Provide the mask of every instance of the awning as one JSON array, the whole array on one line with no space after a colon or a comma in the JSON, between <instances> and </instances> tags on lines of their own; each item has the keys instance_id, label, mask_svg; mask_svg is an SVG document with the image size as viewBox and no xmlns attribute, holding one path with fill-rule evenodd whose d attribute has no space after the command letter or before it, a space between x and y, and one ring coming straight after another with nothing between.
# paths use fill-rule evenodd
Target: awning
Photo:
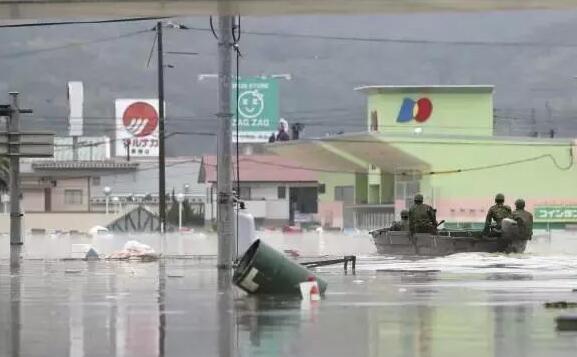
<instances>
[{"instance_id":1,"label":"awning","mask_svg":"<svg viewBox=\"0 0 577 357\"><path fill-rule=\"evenodd\" d=\"M228 2L229 12L233 14L265 16L270 15L334 14L362 14L449 11L484 11L540 9L566 9L577 8L577 0L477 0L473 1L453 0L414 0L408 1L388 0L237 0ZM165 16L179 16L217 14L219 1L212 0L77 0L0 0L0 18L9 19L25 19L87 17Z\"/></svg>"},{"instance_id":2,"label":"awning","mask_svg":"<svg viewBox=\"0 0 577 357\"><path fill-rule=\"evenodd\" d=\"M316 139L308 139L270 144L266 146L268 150L282 157L300 161L302 165L319 171L352 172L366 172L372 164L385 172L394 173L401 171L416 170L423 171L429 169L429 164L397 148L388 142L385 135L376 133L359 133L357 134L348 134Z\"/></svg>"}]
</instances>

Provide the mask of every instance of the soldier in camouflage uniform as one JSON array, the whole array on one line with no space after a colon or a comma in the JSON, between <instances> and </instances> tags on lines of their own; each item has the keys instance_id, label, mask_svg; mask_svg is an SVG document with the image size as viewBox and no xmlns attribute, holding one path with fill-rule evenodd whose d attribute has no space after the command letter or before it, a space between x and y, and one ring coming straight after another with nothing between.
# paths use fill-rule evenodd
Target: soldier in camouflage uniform
<instances>
[{"instance_id":1,"label":"soldier in camouflage uniform","mask_svg":"<svg viewBox=\"0 0 577 357\"><path fill-rule=\"evenodd\" d=\"M504 205L505 198L503 194L500 193L495 196L495 203L489 210L486 217L484 231L485 234L489 234L493 220L495 223L495 229L499 232L501 229L501 221L505 218L511 217L512 212L510 207L508 205Z\"/></svg>"},{"instance_id":2,"label":"soldier in camouflage uniform","mask_svg":"<svg viewBox=\"0 0 577 357\"><path fill-rule=\"evenodd\" d=\"M517 223L519 228L519 232L521 239L525 239L529 240L532 238L533 220L533 215L529 212L525 210L525 201L522 199L516 199L515 204L516 210L512 213L512 217Z\"/></svg>"},{"instance_id":3,"label":"soldier in camouflage uniform","mask_svg":"<svg viewBox=\"0 0 577 357\"><path fill-rule=\"evenodd\" d=\"M432 207L428 205L423 203L423 197L420 193L414 196L414 205L410 208L409 213L409 230L411 234L418 233L429 233L434 234L437 230L437 226L436 215L435 211Z\"/></svg>"},{"instance_id":4,"label":"soldier in camouflage uniform","mask_svg":"<svg viewBox=\"0 0 577 357\"><path fill-rule=\"evenodd\" d=\"M401 221L399 222L394 222L390 230L393 231L409 231L409 211L405 210L402 210L400 216L401 214Z\"/></svg>"}]
</instances>

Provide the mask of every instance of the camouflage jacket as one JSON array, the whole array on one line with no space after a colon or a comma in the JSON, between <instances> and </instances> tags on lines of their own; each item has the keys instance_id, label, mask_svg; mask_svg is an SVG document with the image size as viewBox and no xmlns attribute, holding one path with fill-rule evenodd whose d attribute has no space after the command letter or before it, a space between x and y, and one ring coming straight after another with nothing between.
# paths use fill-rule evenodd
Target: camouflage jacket
<instances>
[{"instance_id":1,"label":"camouflage jacket","mask_svg":"<svg viewBox=\"0 0 577 357\"><path fill-rule=\"evenodd\" d=\"M411 233L429 233L435 232L437 224L435 214L435 210L430 206L426 204L415 204L410 208L409 213L409 229Z\"/></svg>"},{"instance_id":2,"label":"camouflage jacket","mask_svg":"<svg viewBox=\"0 0 577 357\"><path fill-rule=\"evenodd\" d=\"M501 226L501 221L505 218L511 217L512 212L510 206L497 204L490 208L487 214L485 224L485 229L488 229L493 221L495 221L499 230Z\"/></svg>"},{"instance_id":3,"label":"camouflage jacket","mask_svg":"<svg viewBox=\"0 0 577 357\"><path fill-rule=\"evenodd\" d=\"M401 220L399 223L399 221L395 221L392 225L390 229L392 231L409 231L409 222L405 220Z\"/></svg>"},{"instance_id":4,"label":"camouflage jacket","mask_svg":"<svg viewBox=\"0 0 577 357\"><path fill-rule=\"evenodd\" d=\"M533 225L533 215L529 212L522 209L517 209L512 213L512 217L518 224L519 228L519 232L522 237L527 237L524 239L531 239L532 235Z\"/></svg>"}]
</instances>

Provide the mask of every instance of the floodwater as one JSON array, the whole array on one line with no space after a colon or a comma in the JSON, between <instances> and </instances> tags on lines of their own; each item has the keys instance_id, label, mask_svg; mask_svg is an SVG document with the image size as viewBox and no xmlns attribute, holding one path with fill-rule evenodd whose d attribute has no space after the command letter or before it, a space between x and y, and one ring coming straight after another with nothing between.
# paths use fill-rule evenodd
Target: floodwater
<instances>
[{"instance_id":1,"label":"floodwater","mask_svg":"<svg viewBox=\"0 0 577 357\"><path fill-rule=\"evenodd\" d=\"M351 253L359 255L356 274L344 274L342 266L323 267L316 272L329 283L326 295L320 302L306 302L288 297L266 298L250 297L236 289L219 288L211 237L188 237L161 244L173 255L158 262L145 263L108 261L91 262L58 260L35 247L27 247L25 260L19 270L9 270L4 246L0 250L0 321L0 356L351 356L574 356L577 349L577 332L557 332L554 319L561 314L577 314L577 309L559 310L545 309L543 303L550 301L577 301L577 238L577 233L560 232L539 237L531 242L528 253L521 255L467 253L438 258L405 258L376 256L369 239L362 236L264 236L265 240L281 249L300 249L303 255L335 255ZM122 243L94 244L109 250ZM45 248L55 249L52 241Z\"/></svg>"}]
</instances>

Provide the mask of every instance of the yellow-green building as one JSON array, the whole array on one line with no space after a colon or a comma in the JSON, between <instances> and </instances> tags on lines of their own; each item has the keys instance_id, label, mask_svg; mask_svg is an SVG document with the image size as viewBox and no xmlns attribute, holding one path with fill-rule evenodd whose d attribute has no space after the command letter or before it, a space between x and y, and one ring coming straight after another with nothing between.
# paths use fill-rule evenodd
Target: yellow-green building
<instances>
[{"instance_id":1,"label":"yellow-green building","mask_svg":"<svg viewBox=\"0 0 577 357\"><path fill-rule=\"evenodd\" d=\"M319 208L319 219L328 226L372 228L387 224L410 204L415 193L423 193L426 201L436 207L438 219L445 219L449 224L468 225L483 222L488 208L492 205L495 193L503 193L506 197L506 203L512 206L516 198L524 198L537 223L556 226L577 223L577 168L574 164L575 143L574 139L553 139L493 136L493 86L368 86L355 89L367 97L367 131L315 139L305 139L271 146L277 154L299 160L303 166L318 172L322 183Z\"/></svg>"}]
</instances>

